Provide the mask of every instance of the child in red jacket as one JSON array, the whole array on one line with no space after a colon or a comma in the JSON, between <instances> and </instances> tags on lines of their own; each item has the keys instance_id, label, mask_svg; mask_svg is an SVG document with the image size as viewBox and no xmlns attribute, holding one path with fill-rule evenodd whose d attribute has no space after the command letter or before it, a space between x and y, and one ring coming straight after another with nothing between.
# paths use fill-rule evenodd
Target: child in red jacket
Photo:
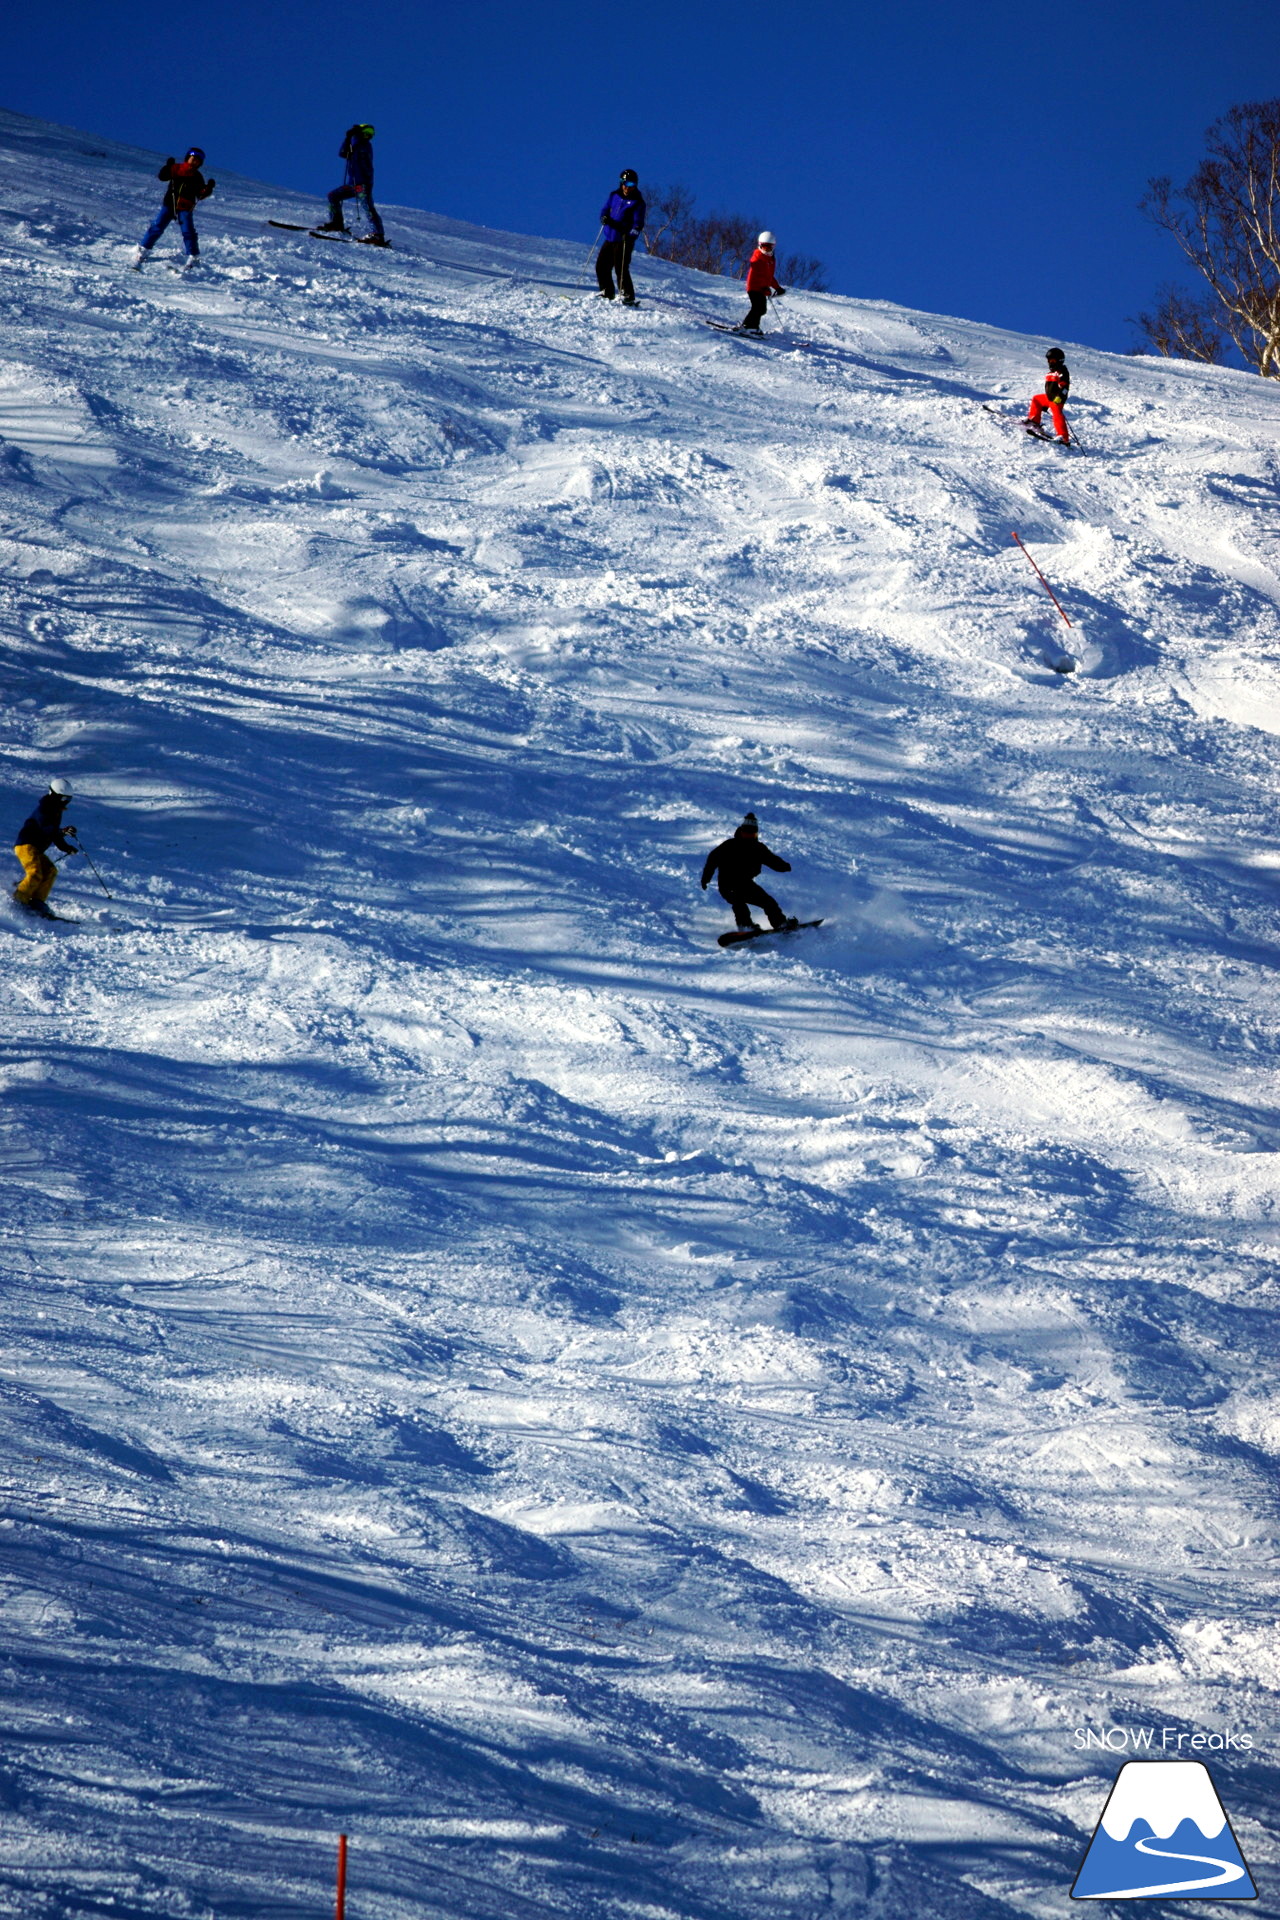
<instances>
[{"instance_id":1,"label":"child in red jacket","mask_svg":"<svg viewBox=\"0 0 1280 1920\"><path fill-rule=\"evenodd\" d=\"M1070 445L1070 434L1062 407L1070 390L1070 376L1062 349L1055 348L1047 351L1048 372L1044 390L1032 399L1026 423L1029 430L1040 430L1041 415L1047 410L1050 414L1059 445Z\"/></svg>"},{"instance_id":2,"label":"child in red jacket","mask_svg":"<svg viewBox=\"0 0 1280 1920\"><path fill-rule=\"evenodd\" d=\"M750 310L740 326L740 331L761 333L760 322L766 310L768 298L785 294L785 289L777 284L775 273L775 237L769 230L761 233L747 268L746 285L750 301Z\"/></svg>"},{"instance_id":3,"label":"child in red jacket","mask_svg":"<svg viewBox=\"0 0 1280 1920\"><path fill-rule=\"evenodd\" d=\"M206 157L203 148L191 147L181 162L169 155L157 176L168 185L162 206L136 250L133 265L140 270L160 235L176 219L182 234L186 250L185 267L195 266L199 256L199 244L194 222L196 204L212 195L216 184L214 180L205 181L200 170Z\"/></svg>"}]
</instances>

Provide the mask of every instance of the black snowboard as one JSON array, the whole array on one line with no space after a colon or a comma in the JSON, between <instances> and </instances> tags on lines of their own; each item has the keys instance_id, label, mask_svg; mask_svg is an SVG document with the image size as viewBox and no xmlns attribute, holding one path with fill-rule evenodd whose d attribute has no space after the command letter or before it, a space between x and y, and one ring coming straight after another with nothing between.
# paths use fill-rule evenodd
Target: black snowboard
<instances>
[{"instance_id":1,"label":"black snowboard","mask_svg":"<svg viewBox=\"0 0 1280 1920\"><path fill-rule=\"evenodd\" d=\"M823 918L806 922L799 922L795 927L765 928L748 931L736 929L725 933L718 937L718 945L726 947L778 933L787 933L824 924Z\"/></svg>"}]
</instances>

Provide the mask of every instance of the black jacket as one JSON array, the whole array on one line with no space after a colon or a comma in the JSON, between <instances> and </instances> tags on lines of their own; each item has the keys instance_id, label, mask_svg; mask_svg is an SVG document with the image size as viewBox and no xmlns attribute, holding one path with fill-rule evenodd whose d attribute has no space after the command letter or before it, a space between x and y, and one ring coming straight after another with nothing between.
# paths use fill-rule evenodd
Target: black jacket
<instances>
[{"instance_id":1,"label":"black jacket","mask_svg":"<svg viewBox=\"0 0 1280 1920\"><path fill-rule=\"evenodd\" d=\"M790 863L777 856L753 834L736 835L721 843L708 856L701 876L704 889L719 869L719 891L727 897L732 897L736 890L753 882L764 866L779 872L791 871Z\"/></svg>"},{"instance_id":2,"label":"black jacket","mask_svg":"<svg viewBox=\"0 0 1280 1920\"><path fill-rule=\"evenodd\" d=\"M1065 403L1070 389L1070 373L1064 361L1055 367L1050 367L1045 380L1045 395L1050 402Z\"/></svg>"},{"instance_id":3,"label":"black jacket","mask_svg":"<svg viewBox=\"0 0 1280 1920\"><path fill-rule=\"evenodd\" d=\"M15 844L32 846L42 854L53 843L63 852L72 853L76 850L62 833L61 822L68 802L51 793L46 793L19 830Z\"/></svg>"}]
</instances>

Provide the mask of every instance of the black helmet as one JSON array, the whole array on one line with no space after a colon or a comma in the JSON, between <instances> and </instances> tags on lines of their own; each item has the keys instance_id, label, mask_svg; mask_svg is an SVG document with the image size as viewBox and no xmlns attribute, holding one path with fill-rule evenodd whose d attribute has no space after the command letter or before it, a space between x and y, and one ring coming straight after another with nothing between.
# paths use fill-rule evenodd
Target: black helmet
<instances>
[{"instance_id":1,"label":"black helmet","mask_svg":"<svg viewBox=\"0 0 1280 1920\"><path fill-rule=\"evenodd\" d=\"M194 160L197 165L203 164L205 160L206 156L205 150L197 146L189 148L185 157L189 160Z\"/></svg>"},{"instance_id":2,"label":"black helmet","mask_svg":"<svg viewBox=\"0 0 1280 1920\"><path fill-rule=\"evenodd\" d=\"M1051 349L1047 350L1045 358L1050 362L1058 362L1066 360L1064 351L1060 348L1055 347Z\"/></svg>"},{"instance_id":3,"label":"black helmet","mask_svg":"<svg viewBox=\"0 0 1280 1920\"><path fill-rule=\"evenodd\" d=\"M622 171L620 178L622 184L638 184L638 173L633 169L627 169Z\"/></svg>"}]
</instances>

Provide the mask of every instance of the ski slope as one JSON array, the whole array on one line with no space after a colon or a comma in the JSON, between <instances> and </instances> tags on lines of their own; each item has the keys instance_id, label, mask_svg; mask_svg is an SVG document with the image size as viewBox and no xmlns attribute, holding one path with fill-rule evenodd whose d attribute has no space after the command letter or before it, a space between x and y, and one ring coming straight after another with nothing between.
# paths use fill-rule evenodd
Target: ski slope
<instances>
[{"instance_id":1,"label":"ski slope","mask_svg":"<svg viewBox=\"0 0 1280 1920\"><path fill-rule=\"evenodd\" d=\"M212 141L199 274L179 275L172 229L141 275L127 261L157 201L156 156L0 115L0 618L4 798L14 830L52 773L75 782L73 817L113 897L68 860L52 900L74 926L0 909L5 1237L0 1642L6 1728L0 1914L54 1920L273 1920L329 1913L336 1834L351 1835L350 1920L1007 1920L1068 1914L1070 1886L1124 1753L1081 1749L1076 1728L1248 1735L1253 1749L1205 1753L1268 1915L1277 1917L1276 1334L1280 1175L1280 387L1243 373L1068 349L1085 455L1059 455L982 410L1023 407L1050 343L863 299L791 294L762 345L709 330L745 308L734 285L642 259L634 313L584 292L584 250L386 207L390 254L267 229L324 209L231 174ZM703 857L750 806L792 869L775 890L817 932L722 953L725 904L696 885ZM1066 632L1009 535L1018 529L1075 621L1076 675L1049 669Z\"/></svg>"}]
</instances>

